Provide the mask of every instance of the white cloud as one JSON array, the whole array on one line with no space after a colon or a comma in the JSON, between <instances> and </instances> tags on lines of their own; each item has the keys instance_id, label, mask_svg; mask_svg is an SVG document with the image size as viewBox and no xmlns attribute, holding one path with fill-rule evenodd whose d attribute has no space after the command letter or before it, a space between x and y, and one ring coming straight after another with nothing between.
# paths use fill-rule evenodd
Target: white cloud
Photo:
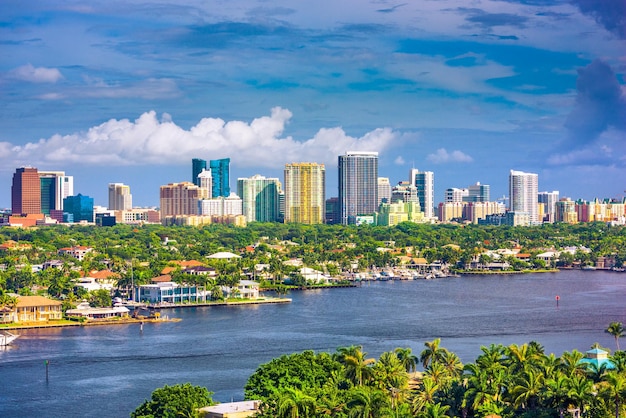
<instances>
[{"instance_id":1,"label":"white cloud","mask_svg":"<svg viewBox=\"0 0 626 418\"><path fill-rule=\"evenodd\" d=\"M456 162L461 162L468 163L473 161L472 157L458 150L456 150L449 152L444 148L440 148L433 154L428 154L427 159L431 162L437 164L441 163Z\"/></svg>"},{"instance_id":2,"label":"white cloud","mask_svg":"<svg viewBox=\"0 0 626 418\"><path fill-rule=\"evenodd\" d=\"M402 156L398 156L394 161L395 164L398 165L404 165L406 163L403 157Z\"/></svg>"},{"instance_id":3,"label":"white cloud","mask_svg":"<svg viewBox=\"0 0 626 418\"><path fill-rule=\"evenodd\" d=\"M133 122L126 119L118 120L112 119L85 132L54 136L24 145L6 147L11 150L5 154L0 153L0 162L5 159L13 165L17 163L39 164L44 163L67 163L116 166L125 165L160 165L183 164L195 157L205 157L216 158L229 157L242 166L265 168L274 168L288 162L308 161L335 165L337 156L349 150L383 151L397 136L390 128L381 128L368 132L360 138L348 136L340 127L320 129L312 138L303 141L281 136L292 115L289 110L278 107L272 109L271 115L258 118L249 123L241 121L226 121L216 118L205 118L187 131L172 122L170 114L165 114L159 119L154 111L146 112Z\"/></svg>"},{"instance_id":4,"label":"white cloud","mask_svg":"<svg viewBox=\"0 0 626 418\"><path fill-rule=\"evenodd\" d=\"M10 71L9 75L13 78L24 81L36 83L55 83L64 77L57 68L35 67L30 63L16 68Z\"/></svg>"}]
</instances>

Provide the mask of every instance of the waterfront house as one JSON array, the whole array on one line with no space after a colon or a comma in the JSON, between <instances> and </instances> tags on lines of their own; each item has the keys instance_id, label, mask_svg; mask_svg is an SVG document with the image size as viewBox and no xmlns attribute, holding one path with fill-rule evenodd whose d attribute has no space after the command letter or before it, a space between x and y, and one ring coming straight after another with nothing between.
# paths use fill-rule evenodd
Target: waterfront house
<instances>
[{"instance_id":1,"label":"waterfront house","mask_svg":"<svg viewBox=\"0 0 626 418\"><path fill-rule=\"evenodd\" d=\"M129 309L123 306L119 305L111 307L91 307L88 302L82 302L74 309L70 309L65 312L68 317L82 317L91 320L111 319L116 317L121 318L129 316Z\"/></svg>"},{"instance_id":2,"label":"waterfront house","mask_svg":"<svg viewBox=\"0 0 626 418\"><path fill-rule=\"evenodd\" d=\"M170 281L143 285L136 287L136 300L141 302L174 304L196 302L206 302L207 294L203 286L184 286Z\"/></svg>"},{"instance_id":3,"label":"waterfront house","mask_svg":"<svg viewBox=\"0 0 626 418\"><path fill-rule=\"evenodd\" d=\"M52 320L58 320L62 319L62 303L42 296L19 296L17 306L13 309L12 322L46 322Z\"/></svg>"},{"instance_id":4,"label":"waterfront house","mask_svg":"<svg viewBox=\"0 0 626 418\"><path fill-rule=\"evenodd\" d=\"M239 293L240 298L253 299L259 298L259 283L249 280L240 280L237 286L237 290Z\"/></svg>"}]
</instances>

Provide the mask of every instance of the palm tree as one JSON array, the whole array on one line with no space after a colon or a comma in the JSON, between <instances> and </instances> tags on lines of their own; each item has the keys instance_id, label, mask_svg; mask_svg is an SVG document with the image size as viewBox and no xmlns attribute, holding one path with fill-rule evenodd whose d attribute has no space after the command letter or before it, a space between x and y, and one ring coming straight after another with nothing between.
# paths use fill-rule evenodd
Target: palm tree
<instances>
[{"instance_id":1,"label":"palm tree","mask_svg":"<svg viewBox=\"0 0 626 418\"><path fill-rule=\"evenodd\" d=\"M448 417L447 412L451 406L447 405L443 405L439 403L434 404L428 404L422 412L416 415L419 418L441 418Z\"/></svg>"},{"instance_id":2,"label":"palm tree","mask_svg":"<svg viewBox=\"0 0 626 418\"><path fill-rule=\"evenodd\" d=\"M622 323L620 322L611 322L607 329L604 331L612 335L615 339L616 344L617 348L617 351L620 351L619 340L619 338L623 336L625 331L625 330Z\"/></svg>"},{"instance_id":3,"label":"palm tree","mask_svg":"<svg viewBox=\"0 0 626 418\"><path fill-rule=\"evenodd\" d=\"M369 379L372 374L372 370L371 366L375 363L375 359L372 358L366 359L367 353L363 352L361 346L352 346L348 347L343 347L339 348L336 357L339 362L343 364L346 370L346 377L355 385L362 386L364 379Z\"/></svg>"},{"instance_id":4,"label":"palm tree","mask_svg":"<svg viewBox=\"0 0 626 418\"><path fill-rule=\"evenodd\" d=\"M436 362L440 361L444 351L448 351L444 348L440 348L440 338L437 338L430 342L425 342L424 344L426 348L420 353L420 360L422 363L424 368L427 368L431 362Z\"/></svg>"},{"instance_id":5,"label":"palm tree","mask_svg":"<svg viewBox=\"0 0 626 418\"><path fill-rule=\"evenodd\" d=\"M277 413L279 418L306 418L313 417L316 409L316 403L315 399L298 389L290 388L286 388L280 395L277 402Z\"/></svg>"},{"instance_id":6,"label":"palm tree","mask_svg":"<svg viewBox=\"0 0 626 418\"><path fill-rule=\"evenodd\" d=\"M395 352L398 358L401 362L407 372L411 372L415 371L419 360L412 352L411 348L395 348Z\"/></svg>"},{"instance_id":7,"label":"palm tree","mask_svg":"<svg viewBox=\"0 0 626 418\"><path fill-rule=\"evenodd\" d=\"M568 390L567 395L581 411L582 415L585 409L585 405L589 402L593 395L594 389L593 382L588 379L584 376L579 375L575 375L568 379Z\"/></svg>"},{"instance_id":8,"label":"palm tree","mask_svg":"<svg viewBox=\"0 0 626 418\"><path fill-rule=\"evenodd\" d=\"M606 380L606 385L603 386L603 391L615 404L615 418L620 418L620 408L624 401L626 401L626 378L624 375L614 372L612 372L607 375Z\"/></svg>"},{"instance_id":9,"label":"palm tree","mask_svg":"<svg viewBox=\"0 0 626 418\"><path fill-rule=\"evenodd\" d=\"M572 350L571 352L564 352L561 357L561 368L568 377L579 375L584 376L586 372L587 368L585 364L580 361L585 356L580 351L576 350Z\"/></svg>"},{"instance_id":10,"label":"palm tree","mask_svg":"<svg viewBox=\"0 0 626 418\"><path fill-rule=\"evenodd\" d=\"M420 383L412 399L412 404L413 412L417 414L421 412L425 409L426 405L431 404L435 402L436 396L439 390L439 387L434 380L429 376L425 376Z\"/></svg>"},{"instance_id":11,"label":"palm tree","mask_svg":"<svg viewBox=\"0 0 626 418\"><path fill-rule=\"evenodd\" d=\"M361 386L352 389L349 394L349 399L347 407L349 411L349 417L354 418L376 418L381 416L381 410L390 406L389 405L388 398L381 390L366 386Z\"/></svg>"},{"instance_id":12,"label":"palm tree","mask_svg":"<svg viewBox=\"0 0 626 418\"><path fill-rule=\"evenodd\" d=\"M511 394L514 401L514 405L523 409L534 409L538 404L539 397L543 387L543 375L528 367L523 374L517 385L513 387Z\"/></svg>"}]
</instances>

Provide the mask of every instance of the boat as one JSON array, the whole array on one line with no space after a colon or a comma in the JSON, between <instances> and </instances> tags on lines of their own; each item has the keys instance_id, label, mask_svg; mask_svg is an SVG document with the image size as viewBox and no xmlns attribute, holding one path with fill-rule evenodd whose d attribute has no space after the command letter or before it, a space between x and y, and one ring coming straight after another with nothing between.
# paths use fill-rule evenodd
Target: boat
<instances>
[{"instance_id":1,"label":"boat","mask_svg":"<svg viewBox=\"0 0 626 418\"><path fill-rule=\"evenodd\" d=\"M19 337L19 335L13 334L7 331L0 331L0 346L6 346L10 345L13 341Z\"/></svg>"}]
</instances>

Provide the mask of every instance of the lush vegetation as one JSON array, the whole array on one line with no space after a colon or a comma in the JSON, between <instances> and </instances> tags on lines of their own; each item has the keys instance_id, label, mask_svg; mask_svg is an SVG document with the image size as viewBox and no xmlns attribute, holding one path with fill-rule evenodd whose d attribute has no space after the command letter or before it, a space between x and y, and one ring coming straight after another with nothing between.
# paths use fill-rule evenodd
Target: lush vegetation
<instances>
[{"instance_id":1,"label":"lush vegetation","mask_svg":"<svg viewBox=\"0 0 626 418\"><path fill-rule=\"evenodd\" d=\"M463 365L457 355L442 347L439 338L425 343L423 351L418 356L408 348L400 348L381 354L378 359L369 358L360 346L341 347L333 354L308 351L282 356L260 366L250 377L245 387L245 399L262 401L261 412L255 416L263 418L369 417L373 418L444 417L523 417L530 418L571 416L569 411L578 409L583 417L606 418L626 416L626 352L617 350L610 358L614 368L603 365L599 368L581 361L584 355L579 351L566 352L560 357L546 353L539 343L532 341L527 344L506 346L498 345L483 346L475 362ZM610 323L607 329L618 340L625 332L620 322ZM420 365L424 372L414 372Z\"/></svg>"},{"instance_id":2,"label":"lush vegetation","mask_svg":"<svg viewBox=\"0 0 626 418\"><path fill-rule=\"evenodd\" d=\"M275 286L286 276L299 285L305 284L296 267L285 265L283 261L293 258L301 259L304 265L335 276L346 271L362 271L373 266L382 267L399 265L400 256L424 257L429 263L438 260L453 268L463 268L472 260L488 263L484 250L519 247L531 256L528 262L510 257L511 269L520 270L546 268L545 262L535 256L547 249L560 249L570 246L586 246L591 252L564 253L559 263L564 265L593 263L598 256L613 256L618 266L623 266L626 259L626 227L608 227L604 224L548 224L536 227L498 227L471 225L427 225L404 223L393 227L252 223L246 228L218 225L200 227L168 227L157 225L101 227L87 226L52 226L26 229L0 228L0 242L15 241L15 248L0 252L0 291L13 292L25 295L37 292L72 303L76 300L89 299L93 304L105 302L97 295L87 295L75 286L75 279L93 270L110 269L118 274L117 286L120 292L126 292L130 285L147 283L174 260L200 260L216 269L218 277L211 279L201 275L193 276L179 270L172 273L173 281L201 284L214 291L219 300L219 286L236 284L245 275L256 279L253 265L266 264L265 286ZM58 249L77 245L88 246L94 249L81 261L57 253ZM205 257L219 251L231 251L243 256L236 261L210 260ZM31 266L58 259L60 267L33 272ZM379 251L382 246L391 251Z\"/></svg>"},{"instance_id":3,"label":"lush vegetation","mask_svg":"<svg viewBox=\"0 0 626 418\"><path fill-rule=\"evenodd\" d=\"M205 388L186 383L172 386L165 386L154 391L151 396L151 400L145 400L135 411L131 413L131 418L172 418L187 417L191 418L197 416L197 409L215 404L211 397L212 393Z\"/></svg>"}]
</instances>

